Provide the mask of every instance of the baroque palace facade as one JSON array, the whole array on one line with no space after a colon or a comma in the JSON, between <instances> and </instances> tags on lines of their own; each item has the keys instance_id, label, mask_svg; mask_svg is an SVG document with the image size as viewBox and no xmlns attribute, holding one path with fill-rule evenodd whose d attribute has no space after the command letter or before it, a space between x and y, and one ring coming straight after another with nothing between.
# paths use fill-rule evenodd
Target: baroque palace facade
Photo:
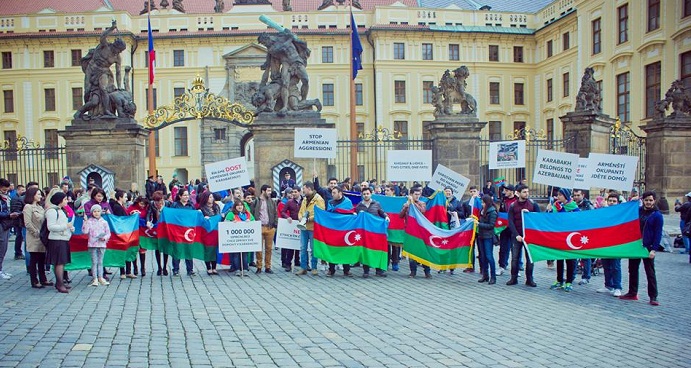
<instances>
[{"instance_id":1,"label":"baroque palace facade","mask_svg":"<svg viewBox=\"0 0 691 368\"><path fill-rule=\"evenodd\" d=\"M478 118L489 123L482 133L485 138L500 141L524 126L544 131L549 139L562 137L559 117L575 109L575 99L585 67L592 67L601 86L603 112L629 123L635 133L645 135L637 127L653 116L654 102L660 99L674 79L691 80L691 1L681 0L359 0L353 9L363 46L363 67L356 80L356 118L359 132L367 134L381 127L410 138L424 138L423 122L434 120L431 90L446 70L465 65L471 70L466 91L478 100ZM174 1L176 8L157 0L150 14L156 53L156 105L172 104L174 97L189 88L198 74L213 93L235 101L240 85L259 81L264 52L256 37L268 29L258 18L263 14L296 33L312 50L307 69L310 76L309 98L319 98L323 104L322 117L335 124L342 139L349 139L349 9L347 0L291 0L291 11L284 10L282 0ZM142 122L147 112L147 16L140 2L128 0L82 0L78 2L49 0L4 0L0 2L0 49L2 60L0 79L4 105L0 108L0 131L7 142L23 136L49 148L63 144L57 132L69 124L82 99L83 77L79 59L98 43L98 36L115 20L128 48L122 54L123 66L132 65L131 87L138 109L136 119ZM157 133L157 168L167 179L176 171L184 181L202 177L203 166L216 153L229 158L245 153L251 161L251 143L241 128L211 122L195 121L166 127Z\"/></svg>"}]
</instances>

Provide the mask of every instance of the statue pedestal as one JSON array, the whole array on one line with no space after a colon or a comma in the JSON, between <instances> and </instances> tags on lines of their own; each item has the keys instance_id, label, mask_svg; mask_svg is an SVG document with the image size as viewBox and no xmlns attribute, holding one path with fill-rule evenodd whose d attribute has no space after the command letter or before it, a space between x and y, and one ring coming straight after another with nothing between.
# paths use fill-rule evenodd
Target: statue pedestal
<instances>
[{"instance_id":1,"label":"statue pedestal","mask_svg":"<svg viewBox=\"0 0 691 368\"><path fill-rule=\"evenodd\" d=\"M79 119L72 120L72 123L59 133L65 140L67 172L73 178L77 178L78 173L90 165L97 165L113 172L115 188L129 190L131 183L138 183L141 189L146 180L144 164L146 160L145 144L148 137L149 131L143 128L133 119L122 118L112 119L96 119L86 121ZM82 180L82 187L86 186L86 181Z\"/></svg>"},{"instance_id":2,"label":"statue pedestal","mask_svg":"<svg viewBox=\"0 0 691 368\"><path fill-rule=\"evenodd\" d=\"M691 175L691 167L689 159L691 155L691 116L675 118L660 118L654 119L640 128L647 133L646 142L646 190L653 190L660 196L660 200L678 198L683 200L683 196L690 191L688 179Z\"/></svg>"},{"instance_id":3,"label":"statue pedestal","mask_svg":"<svg viewBox=\"0 0 691 368\"><path fill-rule=\"evenodd\" d=\"M432 142L433 162L437 164L441 164L469 178L471 185L483 186L480 182L480 168L478 163L480 162L479 150L480 132L488 122L480 122L478 118L465 115L447 115L438 117L433 121L423 123L423 131L428 131ZM461 197L464 193L458 193L457 198Z\"/></svg>"},{"instance_id":4,"label":"statue pedestal","mask_svg":"<svg viewBox=\"0 0 691 368\"><path fill-rule=\"evenodd\" d=\"M565 148L567 152L578 154L583 158L588 157L590 152L599 153L609 153L610 133L610 128L615 124L616 120L606 115L587 111L579 112L570 112L560 118L563 124L563 136L566 141Z\"/></svg>"},{"instance_id":5,"label":"statue pedestal","mask_svg":"<svg viewBox=\"0 0 691 368\"><path fill-rule=\"evenodd\" d=\"M274 175L274 168L286 160L290 161L300 167L294 167L296 174L295 179L298 186L307 180L311 181L315 165L319 178L325 178L327 174L327 159L299 158L294 158L294 128L334 128L336 124L328 123L322 118L320 112L312 112L303 112L290 114L282 118L273 113L263 113L256 117L252 125L247 126L254 138L255 184L257 188L264 184L271 185L275 190L280 185L278 175ZM300 168L306 172L298 172Z\"/></svg>"}]
</instances>

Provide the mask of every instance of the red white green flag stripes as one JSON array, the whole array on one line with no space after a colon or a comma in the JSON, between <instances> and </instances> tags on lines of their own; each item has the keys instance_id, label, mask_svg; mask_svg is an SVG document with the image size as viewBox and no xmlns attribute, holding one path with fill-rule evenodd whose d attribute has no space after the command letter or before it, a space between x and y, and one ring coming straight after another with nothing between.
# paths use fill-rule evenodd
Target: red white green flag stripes
<instances>
[{"instance_id":1,"label":"red white green flag stripes","mask_svg":"<svg viewBox=\"0 0 691 368\"><path fill-rule=\"evenodd\" d=\"M315 208L315 220L313 246L315 257L319 258L328 262L338 264L351 264L359 262L374 268L386 269L388 265L387 225L384 219L361 211L356 215L348 215L328 212Z\"/></svg>"},{"instance_id":2,"label":"red white green flag stripes","mask_svg":"<svg viewBox=\"0 0 691 368\"><path fill-rule=\"evenodd\" d=\"M638 216L638 202L634 201L591 211L556 213L523 213L524 237L532 261L589 258L644 258L648 257L648 252L642 244Z\"/></svg>"},{"instance_id":3,"label":"red white green flag stripes","mask_svg":"<svg viewBox=\"0 0 691 368\"><path fill-rule=\"evenodd\" d=\"M123 216L105 215L102 217L108 222L111 233L111 237L107 243L103 261L105 267L125 267L125 261L131 261L136 259L139 245L138 215ZM91 268L91 257L87 247L88 240L88 236L82 232L83 217L76 217L74 222L75 232L69 242L71 254L71 262L65 266L66 270L71 271Z\"/></svg>"},{"instance_id":4,"label":"red white green flag stripes","mask_svg":"<svg viewBox=\"0 0 691 368\"><path fill-rule=\"evenodd\" d=\"M453 229L442 229L435 226L414 206L410 206L405 228L405 236L403 246L403 255L424 265L441 270L456 268L470 267L472 264L474 237L475 239L474 222L470 221L463 222L460 227Z\"/></svg>"}]
</instances>

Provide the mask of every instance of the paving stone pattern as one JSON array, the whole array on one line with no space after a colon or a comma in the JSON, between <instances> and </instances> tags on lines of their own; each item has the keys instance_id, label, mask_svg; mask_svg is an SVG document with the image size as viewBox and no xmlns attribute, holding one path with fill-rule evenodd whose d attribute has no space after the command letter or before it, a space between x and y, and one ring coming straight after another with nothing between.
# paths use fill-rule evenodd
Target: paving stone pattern
<instances>
[{"instance_id":1,"label":"paving stone pattern","mask_svg":"<svg viewBox=\"0 0 691 368\"><path fill-rule=\"evenodd\" d=\"M504 285L509 276L500 276L496 285L478 284L479 274L433 274L433 279L409 278L407 264L385 278L371 277L363 280L360 267L353 270L356 277L346 279L340 272L333 278L294 275L277 268L274 275L263 274L240 278L223 271L217 276L207 276L202 262L195 260L196 277L156 277L151 251L147 260L147 277L120 281L115 268L111 286L90 287L86 271L72 272L73 288L69 294L59 294L53 288L32 289L22 261L14 260L10 249L3 268L16 276L0 282L0 367L488 367L653 367L690 367L691 321L689 288L691 272L688 255L662 253L656 261L661 307L649 306L642 266L640 301L628 302L594 292L603 284L603 276L595 276L589 285L575 287L572 293L548 290L556 275L542 262L536 265L537 288ZM624 285L628 285L627 262L622 262Z\"/></svg>"}]
</instances>

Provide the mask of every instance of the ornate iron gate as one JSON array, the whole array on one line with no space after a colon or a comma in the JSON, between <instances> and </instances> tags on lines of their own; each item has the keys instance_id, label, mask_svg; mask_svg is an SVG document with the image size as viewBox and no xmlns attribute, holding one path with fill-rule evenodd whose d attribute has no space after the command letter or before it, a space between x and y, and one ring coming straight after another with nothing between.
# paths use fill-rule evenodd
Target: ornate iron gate
<instances>
[{"instance_id":1,"label":"ornate iron gate","mask_svg":"<svg viewBox=\"0 0 691 368\"><path fill-rule=\"evenodd\" d=\"M327 173L329 177L335 177L341 180L351 176L350 169L350 150L355 149L358 153L357 178L352 178L351 182L359 182L374 179L379 181L386 180L387 154L388 150L426 150L431 149L432 142L428 140L407 137L396 131L391 132L386 128L380 127L370 133L360 133L357 140L339 140L337 147L337 158L328 160ZM412 182L418 178L411 178Z\"/></svg>"},{"instance_id":2,"label":"ornate iron gate","mask_svg":"<svg viewBox=\"0 0 691 368\"><path fill-rule=\"evenodd\" d=\"M610 128L609 153L616 154L634 156L638 156L638 168L633 186L639 190L641 194L645 189L646 153L646 138L637 135L627 126L622 124L618 118L615 125Z\"/></svg>"},{"instance_id":3,"label":"ornate iron gate","mask_svg":"<svg viewBox=\"0 0 691 368\"><path fill-rule=\"evenodd\" d=\"M18 135L16 141L4 141L0 150L0 177L4 177L14 184L20 184L25 185L30 181L34 181L38 182L40 186L50 186L59 184L62 177L66 176L66 156L65 147L45 147L41 148L38 143Z\"/></svg>"}]
</instances>

